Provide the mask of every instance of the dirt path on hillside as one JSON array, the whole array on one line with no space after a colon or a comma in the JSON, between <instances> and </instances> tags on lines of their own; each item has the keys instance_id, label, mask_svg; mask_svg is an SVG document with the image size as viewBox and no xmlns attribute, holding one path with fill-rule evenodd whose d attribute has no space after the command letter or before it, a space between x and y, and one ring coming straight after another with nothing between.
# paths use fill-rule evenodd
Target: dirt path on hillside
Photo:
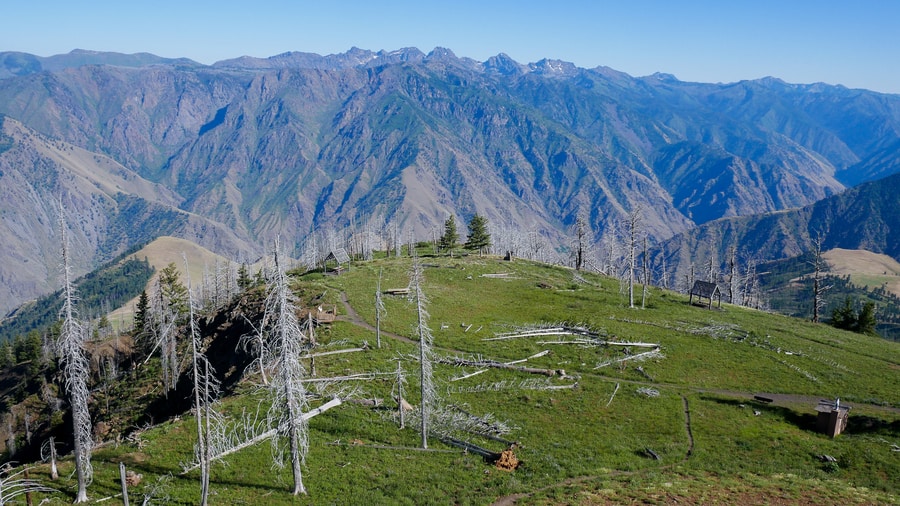
<instances>
[{"instance_id":1,"label":"dirt path on hillside","mask_svg":"<svg viewBox=\"0 0 900 506\"><path fill-rule=\"evenodd\" d=\"M336 320L347 322L360 327L364 328L373 332L377 332L376 328L361 318L351 305L345 292L341 292L340 295L341 302L344 308L346 315L337 315ZM381 334L390 338L412 344L417 344L418 342L407 337L381 330Z\"/></svg>"}]
</instances>

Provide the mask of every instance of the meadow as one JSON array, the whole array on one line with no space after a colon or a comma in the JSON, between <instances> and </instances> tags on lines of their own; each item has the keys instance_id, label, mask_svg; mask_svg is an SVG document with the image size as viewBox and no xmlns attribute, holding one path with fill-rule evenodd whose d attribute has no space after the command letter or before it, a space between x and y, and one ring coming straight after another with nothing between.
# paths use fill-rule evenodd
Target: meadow
<instances>
[{"instance_id":1,"label":"meadow","mask_svg":"<svg viewBox=\"0 0 900 506\"><path fill-rule=\"evenodd\" d=\"M339 392L345 403L309 420L309 450L303 470L308 496L291 496L291 468L275 467L269 442L242 451L212 466L212 504L439 504L808 503L895 503L900 501L900 350L896 343L783 316L723 304L721 310L691 305L685 295L650 287L643 309L640 286L635 291L635 308L629 307L627 289L618 280L526 261L470 256L466 257L422 257L430 327L437 357L506 363L549 352L516 365L555 372L552 377L523 370L491 368L476 376L455 380L478 369L435 362L434 373L442 406L504 423L520 466L513 471L499 469L478 455L431 438L428 450L421 449L417 426L398 427L397 365L405 374L404 399L418 406L417 307L406 295L385 295L380 349L376 344L376 287L380 276L382 290L408 287L411 258L388 258L356 263L339 275L294 272L294 289L303 302L337 306L339 320L316 330L322 351L365 346L367 351L316 357L315 378L377 373L366 380L332 382L323 387L312 408ZM181 464L192 459L195 433L191 413L138 430L129 438L98 446L93 457L95 477L88 494L94 500L119 494L119 461L143 477L130 491L131 503L195 504L199 497L197 471L181 475ZM837 398L852 407L847 431L833 439L815 431L817 400ZM258 390L259 377L251 370L219 409L233 417L266 403ZM578 336L493 339L519 329L552 326L589 328L596 341L561 344ZM71 461L64 461L49 504L70 503L74 495ZM606 343L657 343L660 352L641 361L641 349ZM504 442L472 436L471 442L496 453L508 448ZM33 467L31 477L46 478L47 466ZM361 401L379 399L374 407Z\"/></svg>"}]
</instances>

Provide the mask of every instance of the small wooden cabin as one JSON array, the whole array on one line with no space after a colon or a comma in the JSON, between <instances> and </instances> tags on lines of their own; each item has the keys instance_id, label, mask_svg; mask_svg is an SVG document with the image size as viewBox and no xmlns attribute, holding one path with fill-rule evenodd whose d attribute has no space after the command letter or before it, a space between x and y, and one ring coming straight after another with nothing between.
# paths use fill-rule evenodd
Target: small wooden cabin
<instances>
[{"instance_id":1,"label":"small wooden cabin","mask_svg":"<svg viewBox=\"0 0 900 506\"><path fill-rule=\"evenodd\" d=\"M713 300L715 297L718 302L717 307L721 308L721 291L716 283L705 281L695 281L695 282L689 293L689 303L692 304L695 294L698 298L698 303L702 303L702 299L704 298L708 299L707 307L711 309Z\"/></svg>"}]
</instances>

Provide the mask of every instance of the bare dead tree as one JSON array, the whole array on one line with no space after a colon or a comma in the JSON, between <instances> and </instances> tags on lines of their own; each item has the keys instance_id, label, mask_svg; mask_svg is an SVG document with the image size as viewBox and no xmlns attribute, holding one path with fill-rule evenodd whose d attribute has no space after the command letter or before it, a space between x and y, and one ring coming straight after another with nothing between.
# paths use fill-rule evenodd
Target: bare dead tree
<instances>
[{"instance_id":1,"label":"bare dead tree","mask_svg":"<svg viewBox=\"0 0 900 506\"><path fill-rule=\"evenodd\" d=\"M576 271L580 271L583 269L585 262L585 256L589 241L589 226L581 211L577 215L573 228L574 228L575 241L574 248L574 259Z\"/></svg>"},{"instance_id":2,"label":"bare dead tree","mask_svg":"<svg viewBox=\"0 0 900 506\"><path fill-rule=\"evenodd\" d=\"M813 322L819 322L821 312L825 305L824 294L833 286L824 284L823 272L828 268L822 256L822 244L823 242L821 234L817 234L813 242L812 260L808 262L814 268L813 283Z\"/></svg>"},{"instance_id":3,"label":"bare dead tree","mask_svg":"<svg viewBox=\"0 0 900 506\"><path fill-rule=\"evenodd\" d=\"M307 270L315 270L318 266L319 252L315 233L310 233L305 238L303 251L301 259L301 263L305 266Z\"/></svg>"},{"instance_id":4,"label":"bare dead tree","mask_svg":"<svg viewBox=\"0 0 900 506\"><path fill-rule=\"evenodd\" d=\"M402 253L402 232L400 227L400 223L395 221L392 225L392 235L394 254L397 258L401 257Z\"/></svg>"},{"instance_id":5,"label":"bare dead tree","mask_svg":"<svg viewBox=\"0 0 900 506\"><path fill-rule=\"evenodd\" d=\"M736 257L736 248L732 246L729 252L729 259L728 264L729 272L728 281L729 303L735 304L736 295L738 290L737 262Z\"/></svg>"},{"instance_id":6,"label":"bare dead tree","mask_svg":"<svg viewBox=\"0 0 900 506\"><path fill-rule=\"evenodd\" d=\"M266 346L265 345L264 325L267 320L267 314L264 313L262 320L263 323L258 326L253 324L247 317L242 315L246 323L253 329L253 333L241 336L239 344L243 349L255 357L254 362L258 364L261 378L263 385L268 385L268 381L265 367L267 363L267 359L265 355Z\"/></svg>"},{"instance_id":7,"label":"bare dead tree","mask_svg":"<svg viewBox=\"0 0 900 506\"><path fill-rule=\"evenodd\" d=\"M628 220L629 245L628 260L629 264L628 271L629 307L634 309L634 293L635 271L637 239L640 232L640 228L642 219L642 207L638 206L628 214Z\"/></svg>"},{"instance_id":8,"label":"bare dead tree","mask_svg":"<svg viewBox=\"0 0 900 506\"><path fill-rule=\"evenodd\" d=\"M197 430L197 443L195 451L201 470L201 496L200 505L206 506L209 494L211 452L209 443L211 428L211 406L218 392L218 384L215 379L206 356L202 352L202 341L196 322L194 309L195 303L193 296L186 255L183 254L187 283L188 305L188 325L190 334L192 358L192 372L194 396L194 406Z\"/></svg>"},{"instance_id":9,"label":"bare dead tree","mask_svg":"<svg viewBox=\"0 0 900 506\"><path fill-rule=\"evenodd\" d=\"M382 299L381 280L382 282L383 269L379 269L379 275L376 286L375 300L376 318L376 340L377 348L381 349L381 333L380 326L382 317L386 315L385 307Z\"/></svg>"},{"instance_id":10,"label":"bare dead tree","mask_svg":"<svg viewBox=\"0 0 900 506\"><path fill-rule=\"evenodd\" d=\"M756 262L750 259L747 263L744 278L744 282L742 292L743 305L747 307L754 307L759 310L761 304L761 297L759 291L759 279L756 270Z\"/></svg>"},{"instance_id":11,"label":"bare dead tree","mask_svg":"<svg viewBox=\"0 0 900 506\"><path fill-rule=\"evenodd\" d=\"M40 450L41 460L50 464L50 476L51 480L57 480L58 478L57 456L55 444L55 439L52 435L48 440L43 443Z\"/></svg>"},{"instance_id":12,"label":"bare dead tree","mask_svg":"<svg viewBox=\"0 0 900 506\"><path fill-rule=\"evenodd\" d=\"M28 478L28 467L15 472L11 472L11 466L5 465L0 468L0 506L17 503L16 499L22 496L28 497L28 504L31 504L30 494L39 492L46 493L56 492L56 490L43 485L39 481Z\"/></svg>"},{"instance_id":13,"label":"bare dead tree","mask_svg":"<svg viewBox=\"0 0 900 506\"><path fill-rule=\"evenodd\" d=\"M666 258L665 251L661 256L661 281L663 289L669 289L669 278Z\"/></svg>"},{"instance_id":14,"label":"bare dead tree","mask_svg":"<svg viewBox=\"0 0 900 506\"><path fill-rule=\"evenodd\" d=\"M266 355L275 360L274 367L277 371L270 384L270 391L275 395L269 418L277 428L279 435L288 437L294 484L293 494L307 493L302 481L301 465L308 448L308 424L301 416L307 405L306 391L302 381L305 373L300 359L306 339L296 315L295 298L289 287L287 277L280 258L278 242L276 241L274 254L275 266L267 306L271 306L272 321L274 325L272 331L271 348Z\"/></svg>"},{"instance_id":15,"label":"bare dead tree","mask_svg":"<svg viewBox=\"0 0 900 506\"><path fill-rule=\"evenodd\" d=\"M527 235L527 244L528 242L527 250L529 254L529 260L543 262L545 259L544 252L547 246L544 236L536 229L532 228Z\"/></svg>"},{"instance_id":16,"label":"bare dead tree","mask_svg":"<svg viewBox=\"0 0 900 506\"><path fill-rule=\"evenodd\" d=\"M715 283L718 277L718 273L716 267L715 254L711 247L709 258L708 258L707 262L707 282Z\"/></svg>"},{"instance_id":17,"label":"bare dead tree","mask_svg":"<svg viewBox=\"0 0 900 506\"><path fill-rule=\"evenodd\" d=\"M92 425L88 406L90 393L88 382L90 371L90 366L85 349L85 344L89 335L89 328L78 320L75 307L76 295L72 282L68 237L61 201L59 207L64 279L63 288L64 301L60 313L62 324L57 342L58 354L60 358L65 385L72 411L75 464L78 487L75 503L88 501L86 490L92 479L91 452L93 446L92 433Z\"/></svg>"},{"instance_id":18,"label":"bare dead tree","mask_svg":"<svg viewBox=\"0 0 900 506\"><path fill-rule=\"evenodd\" d=\"M602 239L604 251L604 256L603 265L601 272L608 276L612 276L619 271L616 266L617 262L620 258L617 226L612 226L607 228Z\"/></svg>"},{"instance_id":19,"label":"bare dead tree","mask_svg":"<svg viewBox=\"0 0 900 506\"><path fill-rule=\"evenodd\" d=\"M401 429L405 428L405 401L403 395L403 386L405 382L405 378L402 367L402 363L399 359L396 374L396 396L398 404L398 414L400 427Z\"/></svg>"},{"instance_id":20,"label":"bare dead tree","mask_svg":"<svg viewBox=\"0 0 900 506\"><path fill-rule=\"evenodd\" d=\"M643 267L642 284L642 293L641 308L645 310L648 293L648 285L650 281L649 276L649 265L648 240L646 236L644 236L643 241L642 266Z\"/></svg>"},{"instance_id":21,"label":"bare dead tree","mask_svg":"<svg viewBox=\"0 0 900 506\"><path fill-rule=\"evenodd\" d=\"M436 409L437 393L434 385L432 365L433 355L432 347L433 343L433 337L427 322L429 315L427 311L428 300L423 290L424 276L419 259L415 257L410 275L410 291L413 295L415 301L417 314L417 330L419 341L420 380L421 388L420 422L422 447L427 448L428 443L429 419L432 412Z\"/></svg>"}]
</instances>

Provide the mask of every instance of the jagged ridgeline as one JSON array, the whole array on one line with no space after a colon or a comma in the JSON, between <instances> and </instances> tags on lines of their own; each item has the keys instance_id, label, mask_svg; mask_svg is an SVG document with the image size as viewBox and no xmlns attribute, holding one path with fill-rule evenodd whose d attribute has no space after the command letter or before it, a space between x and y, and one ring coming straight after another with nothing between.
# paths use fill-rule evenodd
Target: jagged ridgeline
<instances>
[{"instance_id":1,"label":"jagged ridgeline","mask_svg":"<svg viewBox=\"0 0 900 506\"><path fill-rule=\"evenodd\" d=\"M144 245L140 245L77 280L74 286L79 297L77 306L80 314L84 317L100 317L121 306L141 293L154 273L154 269L146 259L127 258ZM50 328L59 318L59 312L62 305L61 291L56 291L37 300L19 307L0 323L0 342L13 339L35 330L42 332Z\"/></svg>"}]
</instances>

